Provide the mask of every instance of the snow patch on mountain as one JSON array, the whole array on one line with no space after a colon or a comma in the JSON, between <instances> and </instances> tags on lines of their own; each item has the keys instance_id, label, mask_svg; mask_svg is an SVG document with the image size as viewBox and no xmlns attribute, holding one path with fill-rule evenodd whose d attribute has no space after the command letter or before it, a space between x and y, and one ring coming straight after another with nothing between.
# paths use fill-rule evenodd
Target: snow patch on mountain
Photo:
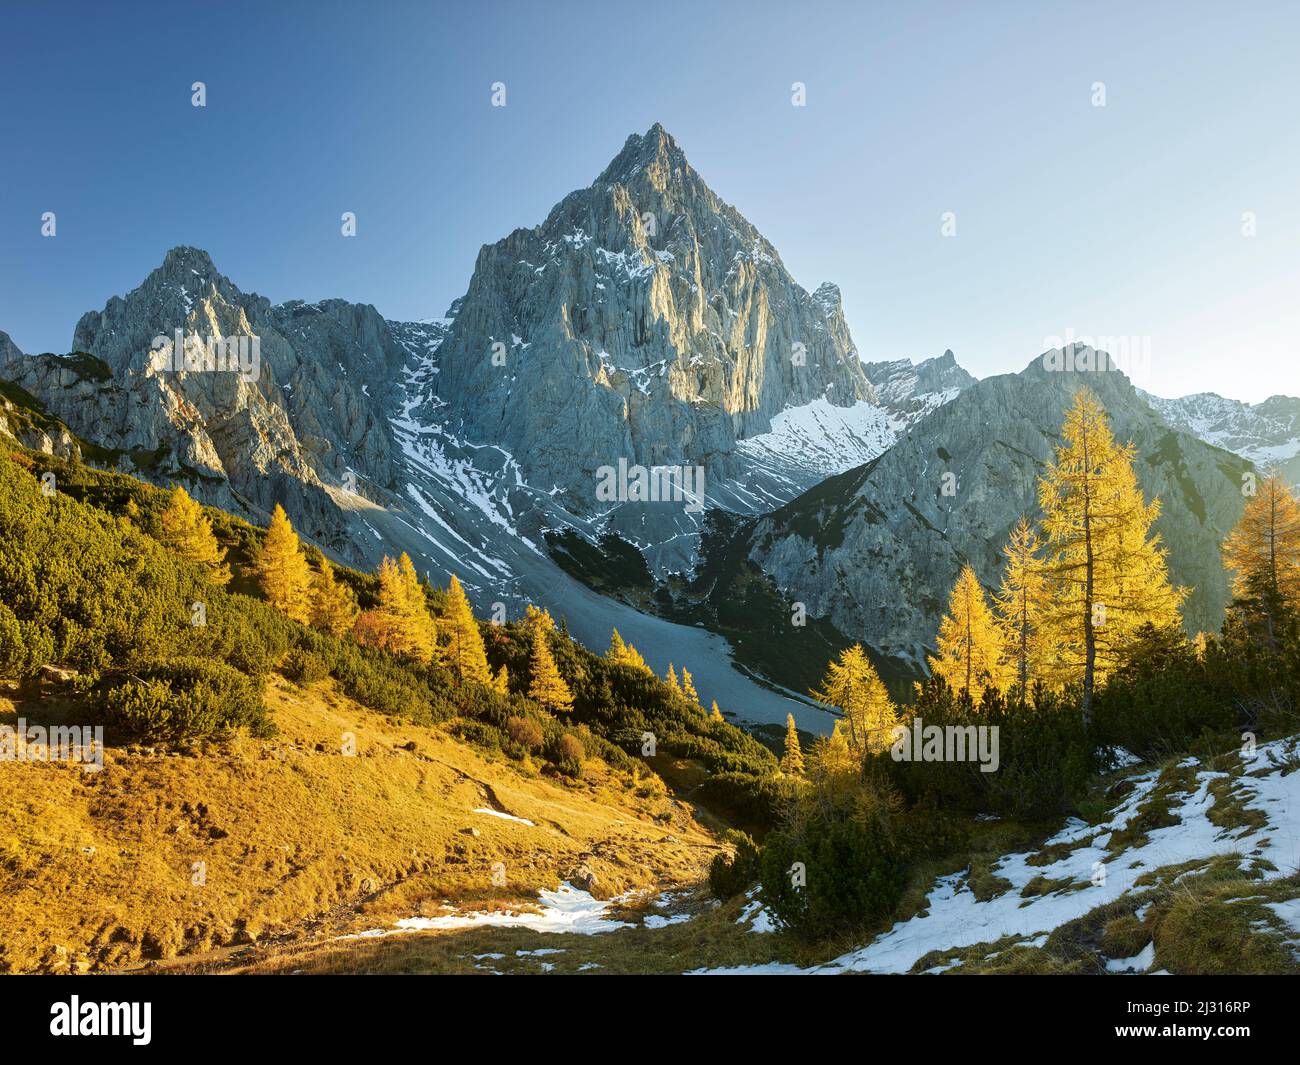
<instances>
[{"instance_id":1,"label":"snow patch on mountain","mask_svg":"<svg viewBox=\"0 0 1300 1065\"><path fill-rule=\"evenodd\" d=\"M811 473L819 480L872 461L891 445L905 425L882 406L862 400L848 407L836 406L823 397L803 406L787 408L774 416L770 432L737 441L737 450L756 465L766 466L776 475L789 482L795 492Z\"/></svg>"}]
</instances>

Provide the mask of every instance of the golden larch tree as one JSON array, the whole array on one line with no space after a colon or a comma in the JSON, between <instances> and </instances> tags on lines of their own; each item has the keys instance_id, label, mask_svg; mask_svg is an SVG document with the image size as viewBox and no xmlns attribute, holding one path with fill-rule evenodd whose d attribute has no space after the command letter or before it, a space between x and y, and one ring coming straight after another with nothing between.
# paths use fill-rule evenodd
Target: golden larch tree
<instances>
[{"instance_id":1,"label":"golden larch tree","mask_svg":"<svg viewBox=\"0 0 1300 1065\"><path fill-rule=\"evenodd\" d=\"M502 664L493 678L492 683L492 688L502 695L509 695L509 673L506 665Z\"/></svg>"},{"instance_id":2,"label":"golden larch tree","mask_svg":"<svg viewBox=\"0 0 1300 1065\"><path fill-rule=\"evenodd\" d=\"M224 563L225 551L220 547L200 504L192 498L182 486L173 486L168 505L160 517L162 542L187 560L210 568L208 581L217 585L228 584L231 578L230 570Z\"/></svg>"},{"instance_id":3,"label":"golden larch tree","mask_svg":"<svg viewBox=\"0 0 1300 1065\"><path fill-rule=\"evenodd\" d=\"M1114 667L1133 634L1147 622L1161 629L1180 622L1179 609L1187 591L1170 585L1165 555L1159 536L1150 530L1161 510L1158 498L1147 504L1134 472L1134 447L1115 443L1103 405L1089 389L1079 389L1066 416L1056 457L1039 481L1046 588L1042 630L1052 649L1047 679L1057 686L1080 681L1084 722L1090 724L1093 691Z\"/></svg>"},{"instance_id":4,"label":"golden larch tree","mask_svg":"<svg viewBox=\"0 0 1300 1065\"><path fill-rule=\"evenodd\" d=\"M311 573L309 563L288 517L281 505L276 503L268 530L254 560L254 568L261 591L267 602L294 620L306 623L310 618L311 596Z\"/></svg>"},{"instance_id":5,"label":"golden larch tree","mask_svg":"<svg viewBox=\"0 0 1300 1065\"><path fill-rule=\"evenodd\" d=\"M397 561L385 555L378 568L379 604L375 609L361 613L354 630L360 642L375 645L393 654L410 658L422 664L431 663L437 652L437 626L427 607L427 600L409 556L403 553Z\"/></svg>"},{"instance_id":6,"label":"golden larch tree","mask_svg":"<svg viewBox=\"0 0 1300 1065\"><path fill-rule=\"evenodd\" d=\"M670 662L667 673L665 677L665 683L676 693L681 694L681 688L672 662Z\"/></svg>"},{"instance_id":7,"label":"golden larch tree","mask_svg":"<svg viewBox=\"0 0 1300 1065\"><path fill-rule=\"evenodd\" d=\"M555 623L547 608L539 608L530 603L525 607L524 626L530 632L537 628L547 632L555 631Z\"/></svg>"},{"instance_id":8,"label":"golden larch tree","mask_svg":"<svg viewBox=\"0 0 1300 1065\"><path fill-rule=\"evenodd\" d=\"M812 697L825 705L840 709L844 716L846 741L855 754L885 749L891 745L893 728L897 725L897 712L893 702L860 643L843 651L839 658L830 662L820 689L811 692Z\"/></svg>"},{"instance_id":9,"label":"golden larch tree","mask_svg":"<svg viewBox=\"0 0 1300 1065\"><path fill-rule=\"evenodd\" d=\"M1278 475L1271 473L1260 483L1246 505L1240 519L1223 543L1222 557L1225 568L1233 572L1232 591L1242 610L1252 619L1258 621L1269 646L1276 648L1282 612L1300 612L1300 503Z\"/></svg>"},{"instance_id":10,"label":"golden larch tree","mask_svg":"<svg viewBox=\"0 0 1300 1065\"><path fill-rule=\"evenodd\" d=\"M948 613L941 619L937 639L938 657L929 657L931 671L944 679L953 691L968 694L972 701L979 702L987 688L1001 688L1003 681L1003 672L1000 633L982 587L972 567L968 564L962 567L951 593Z\"/></svg>"},{"instance_id":11,"label":"golden larch tree","mask_svg":"<svg viewBox=\"0 0 1300 1065\"><path fill-rule=\"evenodd\" d=\"M612 632L611 643L605 657L610 663L628 666L648 673L652 672L643 658L633 645L624 642L616 627Z\"/></svg>"},{"instance_id":12,"label":"golden larch tree","mask_svg":"<svg viewBox=\"0 0 1300 1065\"><path fill-rule=\"evenodd\" d=\"M711 709L710 718L715 721L725 721L725 720L716 700L713 700Z\"/></svg>"},{"instance_id":13,"label":"golden larch tree","mask_svg":"<svg viewBox=\"0 0 1300 1065\"><path fill-rule=\"evenodd\" d=\"M340 637L352 630L359 614L356 596L350 586L337 580L333 567L328 560L322 559L320 567L312 576L312 592L310 624L336 637Z\"/></svg>"},{"instance_id":14,"label":"golden larch tree","mask_svg":"<svg viewBox=\"0 0 1300 1065\"><path fill-rule=\"evenodd\" d=\"M787 714L787 730L784 742L783 756L780 761L781 770L788 775L801 776L805 770L805 763L795 722L792 714Z\"/></svg>"},{"instance_id":15,"label":"golden larch tree","mask_svg":"<svg viewBox=\"0 0 1300 1065\"><path fill-rule=\"evenodd\" d=\"M699 697L693 682L692 674L684 667L681 674L681 689L684 696L692 705L699 706Z\"/></svg>"},{"instance_id":16,"label":"golden larch tree","mask_svg":"<svg viewBox=\"0 0 1300 1065\"><path fill-rule=\"evenodd\" d=\"M1032 526L1022 517L1013 529L1003 552L1006 562L1001 585L995 597L1003 660L1006 664L1007 682L1018 686L1021 703L1025 700L1044 656L1043 636L1040 632L1040 620L1045 607L1045 580L1041 556L1042 544Z\"/></svg>"},{"instance_id":17,"label":"golden larch tree","mask_svg":"<svg viewBox=\"0 0 1300 1065\"><path fill-rule=\"evenodd\" d=\"M548 637L544 632L534 631L532 639L531 675L528 696L556 713L572 710L573 698L572 693L560 673L550 650Z\"/></svg>"},{"instance_id":18,"label":"golden larch tree","mask_svg":"<svg viewBox=\"0 0 1300 1065\"><path fill-rule=\"evenodd\" d=\"M445 604L439 620L439 627L443 640L443 657L446 664L461 680L490 685L492 678L481 633L467 597L457 577L452 574Z\"/></svg>"}]
</instances>

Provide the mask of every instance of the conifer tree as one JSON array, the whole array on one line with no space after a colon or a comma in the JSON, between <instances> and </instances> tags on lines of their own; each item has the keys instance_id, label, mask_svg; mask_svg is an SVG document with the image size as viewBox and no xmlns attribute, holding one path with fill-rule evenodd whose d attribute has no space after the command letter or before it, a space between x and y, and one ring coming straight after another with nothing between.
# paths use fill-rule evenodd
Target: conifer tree
<instances>
[{"instance_id":1,"label":"conifer tree","mask_svg":"<svg viewBox=\"0 0 1300 1065\"><path fill-rule=\"evenodd\" d=\"M493 677L492 686L497 692L503 695L509 695L509 675L506 665L502 664L497 672Z\"/></svg>"},{"instance_id":2,"label":"conifer tree","mask_svg":"<svg viewBox=\"0 0 1300 1065\"><path fill-rule=\"evenodd\" d=\"M1002 583L996 599L1003 660L1007 666L1007 680L1018 687L1020 700L1023 704L1044 655L1040 622L1044 608L1045 583L1040 555L1042 545L1031 525L1022 517L1014 528L1003 552L1006 562Z\"/></svg>"},{"instance_id":3,"label":"conifer tree","mask_svg":"<svg viewBox=\"0 0 1300 1065\"><path fill-rule=\"evenodd\" d=\"M817 738L808 761L809 775L823 782L840 774L850 773L854 771L861 757L856 758L850 744L843 720L836 720L830 736Z\"/></svg>"},{"instance_id":4,"label":"conifer tree","mask_svg":"<svg viewBox=\"0 0 1300 1065\"><path fill-rule=\"evenodd\" d=\"M457 577L453 574L450 580L445 606L440 619L439 628L444 641L443 652L445 663L461 680L488 685L492 680L481 633L467 597Z\"/></svg>"},{"instance_id":5,"label":"conifer tree","mask_svg":"<svg viewBox=\"0 0 1300 1065\"><path fill-rule=\"evenodd\" d=\"M1046 590L1043 629L1053 651L1049 679L1057 685L1081 681L1084 724L1090 723L1094 688L1117 663L1126 643L1147 622L1160 629L1177 623L1185 590L1171 587L1160 537L1149 530L1159 514L1159 500L1146 503L1133 468L1134 447L1116 444L1102 404L1090 390L1080 388L1066 417L1056 458L1038 484L1046 552L1044 563Z\"/></svg>"},{"instance_id":6,"label":"conifer tree","mask_svg":"<svg viewBox=\"0 0 1300 1065\"><path fill-rule=\"evenodd\" d=\"M550 650L548 636L540 631L534 631L533 636L531 667L531 681L527 695L552 711L568 711L572 709L573 697L558 669Z\"/></svg>"},{"instance_id":7,"label":"conifer tree","mask_svg":"<svg viewBox=\"0 0 1300 1065\"><path fill-rule=\"evenodd\" d=\"M221 549L200 504L191 498L182 485L173 486L167 507L161 515L162 542L187 560L210 568L209 581L217 585L227 584L231 578L230 570L224 563L225 551Z\"/></svg>"},{"instance_id":8,"label":"conifer tree","mask_svg":"<svg viewBox=\"0 0 1300 1065\"><path fill-rule=\"evenodd\" d=\"M1245 506L1242 516L1222 545L1224 567L1233 572L1232 592L1240 608L1249 619L1258 623L1268 645L1276 650L1283 615L1300 612L1300 503L1276 473L1271 473L1256 488L1255 494Z\"/></svg>"},{"instance_id":9,"label":"conifer tree","mask_svg":"<svg viewBox=\"0 0 1300 1065\"><path fill-rule=\"evenodd\" d=\"M666 684L677 693L681 695L681 689L675 672L673 663L670 662L665 679Z\"/></svg>"},{"instance_id":10,"label":"conifer tree","mask_svg":"<svg viewBox=\"0 0 1300 1065\"><path fill-rule=\"evenodd\" d=\"M321 559L320 568L312 574L312 594L310 622L315 627L327 632L336 637L340 637L352 630L358 617L357 598L350 587L336 579L333 567L327 560Z\"/></svg>"},{"instance_id":11,"label":"conifer tree","mask_svg":"<svg viewBox=\"0 0 1300 1065\"><path fill-rule=\"evenodd\" d=\"M681 676L681 690L686 699L694 706L699 706L699 697L694 685L691 673L684 666Z\"/></svg>"},{"instance_id":12,"label":"conifer tree","mask_svg":"<svg viewBox=\"0 0 1300 1065\"><path fill-rule=\"evenodd\" d=\"M810 693L818 702L841 709L846 723L844 740L859 758L863 752L885 749L891 745L893 729L897 723L897 711L887 691L860 643L844 650L839 658L830 662L820 689Z\"/></svg>"},{"instance_id":13,"label":"conifer tree","mask_svg":"<svg viewBox=\"0 0 1300 1065\"><path fill-rule=\"evenodd\" d=\"M555 632L555 623L547 608L540 609L530 603L526 607L524 621L525 628L530 632L537 628L545 632Z\"/></svg>"},{"instance_id":14,"label":"conifer tree","mask_svg":"<svg viewBox=\"0 0 1300 1065\"><path fill-rule=\"evenodd\" d=\"M787 714L787 730L784 743L784 751L780 763L781 770L788 775L795 776L802 776L805 770L805 763L795 722L792 714Z\"/></svg>"},{"instance_id":15,"label":"conifer tree","mask_svg":"<svg viewBox=\"0 0 1300 1065\"><path fill-rule=\"evenodd\" d=\"M710 716L711 719L717 721L726 721L722 713L719 708L716 700L713 700Z\"/></svg>"},{"instance_id":16,"label":"conifer tree","mask_svg":"<svg viewBox=\"0 0 1300 1065\"><path fill-rule=\"evenodd\" d=\"M944 679L953 691L967 694L973 702L979 702L986 688L1001 687L1003 672L999 634L993 614L987 603L984 592L972 567L964 564L950 596L949 611L941 621L937 639L939 657L928 659L932 672Z\"/></svg>"},{"instance_id":17,"label":"conifer tree","mask_svg":"<svg viewBox=\"0 0 1300 1065\"><path fill-rule=\"evenodd\" d=\"M408 556L404 552L397 561L387 556L383 558L377 572L379 583L379 604L377 609L361 614L356 627L358 639L366 643L372 643L396 655L411 658L423 664L431 663L437 652L437 625L428 611L425 594Z\"/></svg>"},{"instance_id":18,"label":"conifer tree","mask_svg":"<svg viewBox=\"0 0 1300 1065\"><path fill-rule=\"evenodd\" d=\"M606 654L606 660L614 664L629 666L647 673L652 672L640 654L631 644L627 644L621 637L616 627L612 633L610 648Z\"/></svg>"},{"instance_id":19,"label":"conifer tree","mask_svg":"<svg viewBox=\"0 0 1300 1065\"><path fill-rule=\"evenodd\" d=\"M311 577L309 565L298 538L282 506L276 503L269 527L255 558L254 567L261 590L268 603L294 620L306 623L309 619L311 602Z\"/></svg>"}]
</instances>

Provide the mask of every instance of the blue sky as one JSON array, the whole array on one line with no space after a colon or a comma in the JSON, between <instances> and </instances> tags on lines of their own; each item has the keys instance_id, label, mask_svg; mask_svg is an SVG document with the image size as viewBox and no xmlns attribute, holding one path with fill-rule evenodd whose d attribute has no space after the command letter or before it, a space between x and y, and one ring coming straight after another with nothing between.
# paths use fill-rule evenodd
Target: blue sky
<instances>
[{"instance_id":1,"label":"blue sky","mask_svg":"<svg viewBox=\"0 0 1300 1065\"><path fill-rule=\"evenodd\" d=\"M1300 391L1300 81L1295 58L1300 9L1295 3L713 3L279 3L8 3L0 8L0 325L25 351L67 350L78 315L135 286L177 243L203 246L239 287L277 300L336 296L373 303L390 318L436 317L466 287L479 246L541 219L566 192L590 183L631 134L662 121L709 184L769 237L800 284L839 283L855 341L865 359L924 358L950 348L978 376L1019 369L1055 335L1149 337L1150 371L1138 383L1166 396L1207 389L1250 400ZM357 212L358 238L339 236L341 212ZM507 107L490 107L492 82L507 83ZM192 82L207 83L208 107L191 107ZM57 237L40 236L42 212L57 213ZM792 82L807 84L807 107L791 107ZM940 235L943 213L956 213L956 236ZM1256 236L1242 236L1242 214L1255 212ZM1105 83L1106 107L1092 106L1094 82Z\"/></svg>"}]
</instances>

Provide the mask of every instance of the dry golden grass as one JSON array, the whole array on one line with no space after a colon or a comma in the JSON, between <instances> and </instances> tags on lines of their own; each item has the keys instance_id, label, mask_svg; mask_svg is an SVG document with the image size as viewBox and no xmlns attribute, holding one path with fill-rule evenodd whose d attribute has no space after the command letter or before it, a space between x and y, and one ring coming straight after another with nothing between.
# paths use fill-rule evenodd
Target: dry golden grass
<instances>
[{"instance_id":1,"label":"dry golden grass","mask_svg":"<svg viewBox=\"0 0 1300 1065\"><path fill-rule=\"evenodd\" d=\"M589 762L581 782L543 776L536 767L488 757L438 730L397 724L342 697L327 681L305 692L276 677L266 693L281 735L270 742L245 738L191 752L109 748L104 769L96 774L69 764L4 763L0 774L0 971L102 971L209 954L216 960L252 943L292 944L391 923L396 917L440 912L443 902L474 908L516 906L583 867L596 874L595 896L700 882L720 844L651 776L637 788L601 762ZM0 722L48 720L49 703L24 702L0 693ZM534 822L532 826L472 811L492 808ZM493 886L493 864L503 863L507 886ZM356 756L342 754L346 734L355 735Z\"/></svg>"}]
</instances>

